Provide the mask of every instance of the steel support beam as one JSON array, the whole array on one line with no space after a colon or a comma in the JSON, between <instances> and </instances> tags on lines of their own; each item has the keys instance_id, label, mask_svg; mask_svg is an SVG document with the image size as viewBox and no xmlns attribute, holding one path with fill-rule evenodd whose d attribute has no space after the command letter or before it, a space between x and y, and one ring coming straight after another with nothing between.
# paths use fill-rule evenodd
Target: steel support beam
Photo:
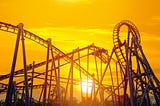
<instances>
[{"instance_id":1,"label":"steel support beam","mask_svg":"<svg viewBox=\"0 0 160 106\"><path fill-rule=\"evenodd\" d=\"M14 74L16 63L18 51L20 38L22 31L23 24L21 22L18 26L18 32L16 42L14 53L12 64L10 75L9 79L7 92L5 102L5 106L10 106L12 102L12 95L11 90L12 92L12 86Z\"/></svg>"}]
</instances>

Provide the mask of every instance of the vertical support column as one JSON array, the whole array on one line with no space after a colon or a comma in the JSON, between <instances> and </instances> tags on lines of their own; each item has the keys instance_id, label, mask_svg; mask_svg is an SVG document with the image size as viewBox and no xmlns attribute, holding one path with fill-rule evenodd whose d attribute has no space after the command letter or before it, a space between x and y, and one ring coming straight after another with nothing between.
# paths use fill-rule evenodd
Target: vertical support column
<instances>
[{"instance_id":1,"label":"vertical support column","mask_svg":"<svg viewBox=\"0 0 160 106\"><path fill-rule=\"evenodd\" d=\"M97 79L99 82L99 78L98 67L96 55L96 51L94 54L94 57L96 69Z\"/></svg>"},{"instance_id":2,"label":"vertical support column","mask_svg":"<svg viewBox=\"0 0 160 106\"><path fill-rule=\"evenodd\" d=\"M103 74L98 85L101 85L103 81L104 77L109 66L109 64L112 58L112 56L115 50L115 48L113 48L112 52L108 60L108 64L106 66ZM93 105L96 99L96 97L100 88L100 86L98 86L93 98L92 102L91 102L90 106L94 106Z\"/></svg>"},{"instance_id":3,"label":"vertical support column","mask_svg":"<svg viewBox=\"0 0 160 106\"><path fill-rule=\"evenodd\" d=\"M68 76L67 83L65 91L64 100L64 105L66 101L66 99L68 88L69 83L70 81L71 71L70 69Z\"/></svg>"},{"instance_id":4,"label":"vertical support column","mask_svg":"<svg viewBox=\"0 0 160 106\"><path fill-rule=\"evenodd\" d=\"M16 82L14 80L13 84L13 88L14 96L14 106L16 106L17 100L17 96L16 92L17 94L16 89Z\"/></svg>"},{"instance_id":5,"label":"vertical support column","mask_svg":"<svg viewBox=\"0 0 160 106\"><path fill-rule=\"evenodd\" d=\"M60 58L58 54L58 97L60 102L60 106L63 106L63 104L61 96L62 95L60 91Z\"/></svg>"},{"instance_id":6,"label":"vertical support column","mask_svg":"<svg viewBox=\"0 0 160 106\"><path fill-rule=\"evenodd\" d=\"M18 51L19 44L21 33L21 29L22 31L21 27L22 29L23 25L21 22L18 26L18 32L16 42L14 53L14 57L13 58L11 70L9 79L7 92L5 102L5 106L7 106L11 105L12 97L11 93L12 89L11 91L12 88L12 84L13 82L14 72L16 63Z\"/></svg>"},{"instance_id":7,"label":"vertical support column","mask_svg":"<svg viewBox=\"0 0 160 106\"><path fill-rule=\"evenodd\" d=\"M53 79L52 81L53 71L55 72L56 82L57 80L56 67L55 63L54 54L52 47L50 46L52 58L52 63L51 68L50 77L49 88L48 95L48 99L50 99L50 95L52 86L52 83ZM50 41L50 43L51 43L51 42Z\"/></svg>"},{"instance_id":8,"label":"vertical support column","mask_svg":"<svg viewBox=\"0 0 160 106\"><path fill-rule=\"evenodd\" d=\"M130 67L129 58L128 60L129 53L129 49L127 44L125 42L126 56L126 70L128 74L127 75L129 76L127 76L129 79L130 95L130 98L131 106L135 106L135 102L133 92L134 94L134 87L132 77L132 71Z\"/></svg>"},{"instance_id":9,"label":"vertical support column","mask_svg":"<svg viewBox=\"0 0 160 106\"><path fill-rule=\"evenodd\" d=\"M46 104L46 100L47 88L48 72L49 60L49 51L51 44L51 39L49 39L47 40L48 44L47 51L46 64L46 69L45 76L44 87L43 100L43 106L47 105Z\"/></svg>"},{"instance_id":10,"label":"vertical support column","mask_svg":"<svg viewBox=\"0 0 160 106\"><path fill-rule=\"evenodd\" d=\"M27 71L27 67L26 63L27 65L26 60L26 56L25 45L24 38L23 29L23 25L20 26L21 29L22 39L21 38L22 42L22 48L23 58L24 72L24 77L25 83L24 81L25 85L25 94L26 92L25 98L26 106L30 106L29 93L28 86L28 82Z\"/></svg>"},{"instance_id":11,"label":"vertical support column","mask_svg":"<svg viewBox=\"0 0 160 106\"><path fill-rule=\"evenodd\" d=\"M112 102L114 105L115 101L115 96L114 83L112 73L111 67L109 62L109 67L111 79L112 84L111 88L112 96Z\"/></svg>"},{"instance_id":12,"label":"vertical support column","mask_svg":"<svg viewBox=\"0 0 160 106\"><path fill-rule=\"evenodd\" d=\"M88 47L87 56L87 74L89 70L89 49ZM87 89L86 96L86 100L88 100L88 73L87 75Z\"/></svg>"},{"instance_id":13,"label":"vertical support column","mask_svg":"<svg viewBox=\"0 0 160 106\"><path fill-rule=\"evenodd\" d=\"M73 106L73 63L74 59L73 61L74 53L74 49L73 52L71 59L71 64L70 68L71 74L71 78L70 91L70 106Z\"/></svg>"},{"instance_id":14,"label":"vertical support column","mask_svg":"<svg viewBox=\"0 0 160 106\"><path fill-rule=\"evenodd\" d=\"M55 62L54 55L53 55L52 55L54 67L55 70L54 71L56 83L56 88L57 90L56 95L57 99L56 97L57 101L58 103L60 98L60 97L59 93L60 95L60 90L59 85L57 72ZM51 49L52 53L53 54L53 51ZM59 66L58 69L59 71Z\"/></svg>"},{"instance_id":15,"label":"vertical support column","mask_svg":"<svg viewBox=\"0 0 160 106\"><path fill-rule=\"evenodd\" d=\"M32 66L32 73L31 86L30 96L30 100L31 106L34 104L31 102L33 102L32 99L32 95L33 87L34 75L34 67L35 61L33 61Z\"/></svg>"},{"instance_id":16,"label":"vertical support column","mask_svg":"<svg viewBox=\"0 0 160 106\"><path fill-rule=\"evenodd\" d=\"M56 71L56 69L55 68L53 69L53 68L51 68L51 71L50 71L50 81L49 82L48 98L50 100L51 98L50 97L51 94L50 94L51 93L51 88L52 88L52 75L53 75L53 70ZM52 63L53 64L53 63ZM52 67L52 66L51 67Z\"/></svg>"},{"instance_id":17,"label":"vertical support column","mask_svg":"<svg viewBox=\"0 0 160 106\"><path fill-rule=\"evenodd\" d=\"M24 91L25 87L23 86L21 98L22 101L24 98Z\"/></svg>"},{"instance_id":18,"label":"vertical support column","mask_svg":"<svg viewBox=\"0 0 160 106\"><path fill-rule=\"evenodd\" d=\"M95 99L93 102L94 97L95 93L95 87L96 89L95 82L95 74L93 72L92 76L92 80L91 84L92 82L91 88L92 86L91 90L91 94L90 97L89 101L90 99L89 104L93 104L91 103L94 102L94 105L97 105L97 101ZM90 83L89 86L90 88ZM88 85L87 86L88 88Z\"/></svg>"},{"instance_id":19,"label":"vertical support column","mask_svg":"<svg viewBox=\"0 0 160 106\"><path fill-rule=\"evenodd\" d=\"M82 106L84 106L83 97L82 84L82 75L81 68L79 67L80 77L80 83L81 95L81 100ZM77 51L78 49L78 62L79 66L80 66L81 66L80 57L80 52L78 47Z\"/></svg>"},{"instance_id":20,"label":"vertical support column","mask_svg":"<svg viewBox=\"0 0 160 106\"><path fill-rule=\"evenodd\" d=\"M95 94L95 76L93 72L92 77L92 83L91 81L92 84L91 95L90 99L91 97L91 101L89 102L92 102L93 95Z\"/></svg>"},{"instance_id":21,"label":"vertical support column","mask_svg":"<svg viewBox=\"0 0 160 106\"><path fill-rule=\"evenodd\" d=\"M118 63L116 61L116 72L117 82L117 86L119 86L119 78L118 75L119 77L118 70ZM117 88L118 92L118 106L120 106L120 90L119 92L120 87Z\"/></svg>"},{"instance_id":22,"label":"vertical support column","mask_svg":"<svg viewBox=\"0 0 160 106\"><path fill-rule=\"evenodd\" d=\"M100 88L99 92L100 96L100 102L101 106L105 105L104 104L104 90L103 90L101 85L99 83ZM102 68L103 70L102 61L102 55L101 53L100 66L100 77L101 75L102 77ZM99 81L101 80L101 76L100 78Z\"/></svg>"},{"instance_id":23,"label":"vertical support column","mask_svg":"<svg viewBox=\"0 0 160 106\"><path fill-rule=\"evenodd\" d=\"M44 90L44 86L43 85L39 98L39 102L41 102L42 95Z\"/></svg>"}]
</instances>

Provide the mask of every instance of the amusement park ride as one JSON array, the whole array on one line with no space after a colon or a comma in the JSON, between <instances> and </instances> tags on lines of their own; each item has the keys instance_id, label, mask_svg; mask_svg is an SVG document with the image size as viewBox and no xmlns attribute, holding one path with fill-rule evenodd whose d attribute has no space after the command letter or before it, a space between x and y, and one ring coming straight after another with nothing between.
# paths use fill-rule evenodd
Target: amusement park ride
<instances>
[{"instance_id":1,"label":"amusement park ride","mask_svg":"<svg viewBox=\"0 0 160 106\"><path fill-rule=\"evenodd\" d=\"M123 20L114 27L113 34L113 43L114 45L111 53L109 55L108 50L98 47L93 44L83 48L77 48L72 51L73 52L65 53L57 48L52 44L51 39L46 40L24 29L22 23L16 26L2 22L0 22L0 30L12 33L17 35L15 50L13 55L13 59L10 73L5 75L0 75L0 95L4 95L4 99L1 99L4 106L14 105L39 106L52 106L50 105L60 106L110 106L108 105L115 106L149 106L153 105L160 106L160 83L153 71L143 51L141 44L140 34L136 26L131 22L127 20ZM25 39L28 39L39 44L45 48L46 48L46 60L38 63L34 62L30 64L27 64L26 59ZM23 69L15 70L17 58L20 43L20 41L22 45L23 65ZM127 29L125 33L125 40L122 40L122 36L124 33L120 33L121 29L124 25ZM79 96L79 103L75 103L75 97ZM4 83L7 81L9 83Z\"/></svg>"}]
</instances>

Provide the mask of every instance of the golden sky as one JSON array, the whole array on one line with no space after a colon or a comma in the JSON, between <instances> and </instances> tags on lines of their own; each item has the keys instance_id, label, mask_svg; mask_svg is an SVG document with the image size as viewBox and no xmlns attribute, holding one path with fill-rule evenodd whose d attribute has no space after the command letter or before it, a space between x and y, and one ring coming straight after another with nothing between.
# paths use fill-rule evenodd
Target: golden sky
<instances>
[{"instance_id":1,"label":"golden sky","mask_svg":"<svg viewBox=\"0 0 160 106\"><path fill-rule=\"evenodd\" d=\"M158 0L98 0L0 0L0 21L10 23L16 25L21 22L25 24L24 28L46 39L51 37L53 44L63 51L68 52L77 47L83 47L88 45L92 43L110 50L113 46L112 41L112 32L114 25L121 21L125 19L130 20L135 23L139 30L141 34L142 44L145 54L154 70L156 70L155 73L158 74L158 70L160 70L160 66L159 62L160 58L160 11L160 1ZM8 36L10 34L0 32L1 39L3 39L1 42L1 47L4 52L2 53L1 58L3 58L3 54L8 51L14 51L13 46L15 42L12 37ZM10 64L7 59L1 62L0 66L3 67L3 64ZM13 55L8 54L7 58L11 59ZM6 70L9 68L3 68ZM12 44L12 49L10 48ZM36 49L40 51L37 47ZM3 73L1 69L0 71L2 73Z\"/></svg>"}]
</instances>

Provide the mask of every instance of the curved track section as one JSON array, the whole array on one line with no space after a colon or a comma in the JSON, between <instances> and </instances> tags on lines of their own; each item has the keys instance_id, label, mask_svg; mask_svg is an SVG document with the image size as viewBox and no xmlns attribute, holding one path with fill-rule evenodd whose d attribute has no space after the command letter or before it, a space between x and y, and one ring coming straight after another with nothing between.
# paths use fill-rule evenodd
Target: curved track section
<instances>
[{"instance_id":1,"label":"curved track section","mask_svg":"<svg viewBox=\"0 0 160 106\"><path fill-rule=\"evenodd\" d=\"M29 39L45 47L47 47L48 42L46 41L48 40L45 40L42 38L34 34L33 33L26 30L23 30L24 37ZM18 32L18 26L12 25L7 23L1 22L0 23L0 30L12 33L17 34ZM60 53L63 54L63 52L59 50L59 49L52 45L53 51L54 49L56 53Z\"/></svg>"},{"instance_id":2,"label":"curved track section","mask_svg":"<svg viewBox=\"0 0 160 106\"><path fill-rule=\"evenodd\" d=\"M43 39L43 38L40 37L36 35L31 32L28 31L24 29L23 31L24 37L29 39L45 47L47 47L48 43L48 41ZM0 22L0 30L7 32L8 32L16 34L18 33L18 26L17 26L10 24L2 22ZM64 60L68 61L69 63L71 60L71 58L64 53L53 45L51 45L54 53L56 54L55 57L56 55L63 56L64 56ZM78 69L80 68L84 74L85 74L91 77L92 79L92 74L88 73L83 67L79 66L79 64L75 62L74 63L74 67ZM98 49L98 47L95 47L95 49ZM97 79L95 79L98 83L99 83Z\"/></svg>"},{"instance_id":3,"label":"curved track section","mask_svg":"<svg viewBox=\"0 0 160 106\"><path fill-rule=\"evenodd\" d=\"M140 44L140 35L138 30L135 25L132 22L125 20L123 21L122 21L115 26L113 34L113 41L115 48L115 53L118 60L121 66L125 72L124 79L124 96L126 96L129 91L131 106L144 106L142 105L148 106L152 106L150 105L155 104L158 106L160 105L160 83L156 76L155 75L143 51L142 47ZM120 29L121 31L123 24L125 27L126 25L128 29L127 34L122 32L124 31L122 29L121 33L121 34L125 35L126 34L128 36L127 37L123 43L122 40L123 36L120 35ZM126 100L126 98L124 98L124 104ZM152 102L155 101L155 103ZM151 98L152 96L152 100Z\"/></svg>"},{"instance_id":4,"label":"curved track section","mask_svg":"<svg viewBox=\"0 0 160 106\"><path fill-rule=\"evenodd\" d=\"M85 49L95 50L94 51L92 55L94 55L101 59L104 63L109 64L108 58L110 58L108 54L108 51L102 48L97 47L93 45L91 45L87 47L79 50L75 52L77 52ZM31 32L27 31L28 30L23 29L23 34L25 38L32 40L32 41L37 43L45 47L49 46L48 45L48 41L36 35ZM72 60L71 55L74 53L70 53L66 54L61 51L53 45L51 45L52 49L55 54L55 58L56 57L58 56L62 58L67 62L71 62ZM17 34L18 32L18 26L12 25L7 23L1 22L0 23L0 30L7 32L14 33L12 34ZM106 88L105 86L100 84L98 79L93 77L93 75L86 70L86 69L79 65L79 63L75 62L74 61L73 65L75 68L81 70L83 74L89 77L89 79L93 79L99 86L99 84L105 88ZM34 68L39 67L47 63L45 62L47 61L43 61L43 62L36 64L35 64ZM5 79L9 77L9 74L6 75L2 76L1 75L0 80L1 80ZM18 74L16 75L23 73L23 69L17 71L13 74ZM30 64L27 68L27 70L30 70L32 67ZM51 62L51 60L48 61Z\"/></svg>"},{"instance_id":5,"label":"curved track section","mask_svg":"<svg viewBox=\"0 0 160 106\"><path fill-rule=\"evenodd\" d=\"M74 53L75 53L89 49L94 51L90 54L93 55L94 55L100 59L103 63L107 64L108 62L109 54L108 56L108 51L103 48L98 48L100 47L94 46L93 44L91 45L90 45L86 47L79 49L79 51L75 51ZM33 66L32 64L27 65L27 71L31 70L33 67L36 68L40 67L46 64L46 61L41 61L43 62L38 63ZM55 58L53 59L57 60L65 57L66 56L70 57L73 52L69 52L69 53L64 54L66 55L59 56L55 56ZM1 75L0 77L0 81L4 80L8 78L9 78L10 74L9 72L9 74ZM21 69L16 71L15 70L14 75L23 74L24 73L24 69ZM50 59L49 62L52 62L52 59ZM114 61L116 61L115 59Z\"/></svg>"},{"instance_id":6,"label":"curved track section","mask_svg":"<svg viewBox=\"0 0 160 106\"><path fill-rule=\"evenodd\" d=\"M116 49L115 48L115 53L118 60L123 67L124 68L126 68L126 61L124 52L125 52L122 47L124 44L125 43L121 41L120 32L120 28L124 25L128 27L129 31L129 33L132 33L133 37L135 37L138 41L139 44L141 42L140 37L140 36L139 32L137 28L132 22L127 20L124 20L122 21L115 26L113 32L113 43Z\"/></svg>"}]
</instances>

